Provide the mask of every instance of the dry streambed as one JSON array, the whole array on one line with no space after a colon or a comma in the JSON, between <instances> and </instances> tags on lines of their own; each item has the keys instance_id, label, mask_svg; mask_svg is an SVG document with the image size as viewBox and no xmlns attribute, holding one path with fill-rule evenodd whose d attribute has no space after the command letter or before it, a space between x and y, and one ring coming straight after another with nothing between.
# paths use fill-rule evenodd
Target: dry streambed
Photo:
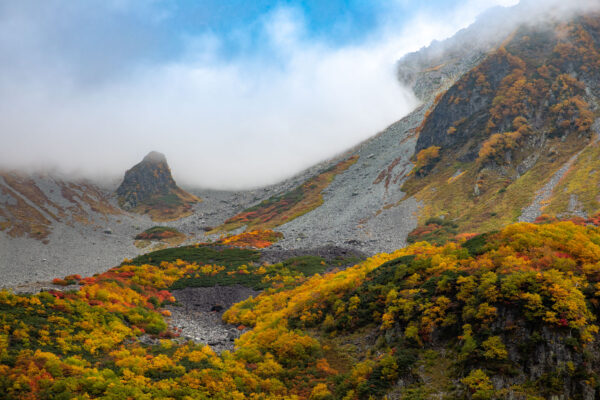
<instances>
[{"instance_id":1,"label":"dry streambed","mask_svg":"<svg viewBox=\"0 0 600 400\"><path fill-rule=\"evenodd\" d=\"M232 350L234 346L234 340L244 332L236 327L222 322L222 314L234 304L256 295L261 292L239 285L223 286L188 288L171 291L179 305L167 307L171 314L169 322L172 328L176 328L182 337L201 343L206 343L215 351L219 353L225 350Z\"/></svg>"}]
</instances>

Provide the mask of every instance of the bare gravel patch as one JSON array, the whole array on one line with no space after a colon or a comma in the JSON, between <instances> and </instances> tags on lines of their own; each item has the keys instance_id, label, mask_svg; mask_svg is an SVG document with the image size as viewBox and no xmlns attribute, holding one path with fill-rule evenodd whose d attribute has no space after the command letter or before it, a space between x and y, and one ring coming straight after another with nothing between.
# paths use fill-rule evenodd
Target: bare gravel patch
<instances>
[{"instance_id":1,"label":"bare gravel patch","mask_svg":"<svg viewBox=\"0 0 600 400\"><path fill-rule=\"evenodd\" d=\"M563 165L550 179L536 194L536 196L531 204L523 209L518 221L521 222L534 222L542 213L542 205L551 197L555 187L564 176L576 160L581 153L581 151L576 154Z\"/></svg>"},{"instance_id":2,"label":"bare gravel patch","mask_svg":"<svg viewBox=\"0 0 600 400\"><path fill-rule=\"evenodd\" d=\"M219 353L225 350L233 350L235 341L245 330L232 325L225 324L222 320L223 313L233 305L250 297L257 295L261 292L240 285L224 286L189 288L171 291L179 305L166 307L171 313L169 324L180 331L181 336L199 343L208 344L215 351Z\"/></svg>"}]
</instances>

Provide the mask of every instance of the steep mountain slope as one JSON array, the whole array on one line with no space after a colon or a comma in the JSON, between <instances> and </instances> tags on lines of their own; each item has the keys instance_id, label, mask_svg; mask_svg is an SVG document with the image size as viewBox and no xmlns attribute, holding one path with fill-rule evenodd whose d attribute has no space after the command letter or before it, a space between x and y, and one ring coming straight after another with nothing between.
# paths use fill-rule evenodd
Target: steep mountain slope
<instances>
[{"instance_id":1,"label":"steep mountain slope","mask_svg":"<svg viewBox=\"0 0 600 400\"><path fill-rule=\"evenodd\" d=\"M423 117L425 108L421 107L412 114L365 143L333 160L327 162L316 171L302 174L296 186L286 184L283 191L279 185L274 188L276 194L255 204L230 218L219 229L252 229L256 227L274 228L284 234L285 239L279 242L275 247L292 248L315 248L326 244L355 248L369 252L393 249L404 245L406 236L416 225L415 213L417 209L415 201L409 200L399 207L389 208L405 197L398 185L373 185L384 168L391 174L400 174L400 179L412 169L410 160L416 141L415 132ZM394 168L388 168L388 162L396 159Z\"/></svg>"},{"instance_id":2,"label":"steep mountain slope","mask_svg":"<svg viewBox=\"0 0 600 400\"><path fill-rule=\"evenodd\" d=\"M102 218L105 222L109 217L123 214L119 209L110 204L108 195L97 186L89 182L71 182L55 177L39 175L27 175L14 172L0 172L0 231L4 231L11 237L26 237L41 240L48 244L48 237L52 230L52 222L59 222L71 226L78 224L101 224Z\"/></svg>"},{"instance_id":3,"label":"steep mountain slope","mask_svg":"<svg viewBox=\"0 0 600 400\"><path fill-rule=\"evenodd\" d=\"M150 223L143 218L131 215L119 209L110 190L88 181L81 181L49 174L28 174L4 171L0 173L0 272L2 276L0 286L10 285L32 281L50 280L68 270L81 274L92 274L103 270L107 264L115 264L125 256L136 254L140 251L134 247L132 237L137 232L136 227L148 227Z\"/></svg>"},{"instance_id":4,"label":"steep mountain slope","mask_svg":"<svg viewBox=\"0 0 600 400\"><path fill-rule=\"evenodd\" d=\"M151 152L139 163L126 172L123 181L116 191L120 205L123 209L140 214L149 214L153 220L160 221L176 220L192 214L192 205L201 200L179 188L173 178L165 156L157 152Z\"/></svg>"},{"instance_id":5,"label":"steep mountain slope","mask_svg":"<svg viewBox=\"0 0 600 400\"><path fill-rule=\"evenodd\" d=\"M397 75L400 82L411 87L418 98L424 101L431 99L442 89L446 89L466 72L481 62L489 52L495 50L512 30L521 24L526 23L528 19L533 18L531 10L522 10L526 5L521 4L515 7L496 7L479 16L475 22L467 28L463 29L450 38L443 41L434 41L428 46L416 52L405 55L398 63Z\"/></svg>"},{"instance_id":6,"label":"steep mountain slope","mask_svg":"<svg viewBox=\"0 0 600 400\"><path fill-rule=\"evenodd\" d=\"M315 209L323 204L322 192L326 189L337 174L344 171L357 161L359 156L355 155L324 170L317 175L309 179L289 192L279 195L273 196L250 208L246 209L241 213L229 218L218 230L229 231L240 227L266 229L279 226Z\"/></svg>"},{"instance_id":7,"label":"steep mountain slope","mask_svg":"<svg viewBox=\"0 0 600 400\"><path fill-rule=\"evenodd\" d=\"M331 167L341 160L359 157L354 164L337 174L327 188L321 192L323 203L318 207L291 220L281 221L276 229L284 233L286 239L275 245L289 248L313 247L324 243L355 247L367 252L389 251L405 245L407 236L417 225L419 199L408 197L401 188L414 166L412 158L414 154L420 127L427 111L432 105L437 94L452 86L461 76L478 65L488 52L496 47L510 32L507 27L495 13L490 13L472 26L460 32L456 37L421 50L402 59L398 65L398 75L403 84L411 86L423 104L407 116L373 137L328 164ZM505 17L520 15L512 10L495 10ZM291 192L278 193L279 198L291 197ZM464 41L474 44L465 48Z\"/></svg>"},{"instance_id":8,"label":"steep mountain slope","mask_svg":"<svg viewBox=\"0 0 600 400\"><path fill-rule=\"evenodd\" d=\"M420 127L415 168L403 189L424 204L419 216L422 224L432 217L447 217L463 231L478 231L496 229L519 218L532 221L544 211L559 216L578 214L589 216L598 211L599 186L580 183L592 171L597 144L595 119L598 113L597 104L600 86L600 18L596 15L577 18L571 22L519 28L503 44L438 98Z\"/></svg>"}]
</instances>

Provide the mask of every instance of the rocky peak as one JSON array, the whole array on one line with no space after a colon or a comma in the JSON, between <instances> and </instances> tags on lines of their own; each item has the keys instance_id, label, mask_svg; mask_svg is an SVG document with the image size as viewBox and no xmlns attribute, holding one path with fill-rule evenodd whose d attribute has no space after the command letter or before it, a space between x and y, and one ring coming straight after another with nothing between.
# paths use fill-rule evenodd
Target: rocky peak
<instances>
[{"instance_id":1,"label":"rocky peak","mask_svg":"<svg viewBox=\"0 0 600 400\"><path fill-rule=\"evenodd\" d=\"M165 155L161 153L154 151L149 152L144 158L142 162L160 164L167 164L167 161Z\"/></svg>"},{"instance_id":2,"label":"rocky peak","mask_svg":"<svg viewBox=\"0 0 600 400\"><path fill-rule=\"evenodd\" d=\"M148 202L149 200L158 195L167 195L173 190L178 189L176 183L172 177L171 172L164 154L152 151L139 163L126 172L123 181L116 192L119 197L119 202L122 208L129 210L136 207L142 203Z\"/></svg>"}]
</instances>

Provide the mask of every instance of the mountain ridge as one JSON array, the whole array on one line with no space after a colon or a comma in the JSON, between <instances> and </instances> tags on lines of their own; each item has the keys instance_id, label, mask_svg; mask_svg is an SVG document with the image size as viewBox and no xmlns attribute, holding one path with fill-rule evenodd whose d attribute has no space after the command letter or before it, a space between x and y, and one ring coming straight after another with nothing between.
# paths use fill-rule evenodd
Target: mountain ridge
<instances>
[{"instance_id":1,"label":"mountain ridge","mask_svg":"<svg viewBox=\"0 0 600 400\"><path fill-rule=\"evenodd\" d=\"M569 216L569 211L563 199L560 206L553 199L561 198L566 182L577 182L569 176L577 175L580 167L589 168L577 162L579 155L594 153L598 111L598 81L600 18L596 15L579 18L567 24L559 23L541 30L528 28L513 33L504 45L490 55L437 99L422 124L416 150L417 167L403 189L426 204L420 218L421 225L431 217L447 217L461 225L461 230L493 230L516 220L534 200L535 195L560 169L573 163L546 201L545 210L555 216ZM588 197L598 196L598 188L592 184L584 189L580 187L578 195ZM585 211L590 217L599 204L587 201Z\"/></svg>"}]
</instances>

